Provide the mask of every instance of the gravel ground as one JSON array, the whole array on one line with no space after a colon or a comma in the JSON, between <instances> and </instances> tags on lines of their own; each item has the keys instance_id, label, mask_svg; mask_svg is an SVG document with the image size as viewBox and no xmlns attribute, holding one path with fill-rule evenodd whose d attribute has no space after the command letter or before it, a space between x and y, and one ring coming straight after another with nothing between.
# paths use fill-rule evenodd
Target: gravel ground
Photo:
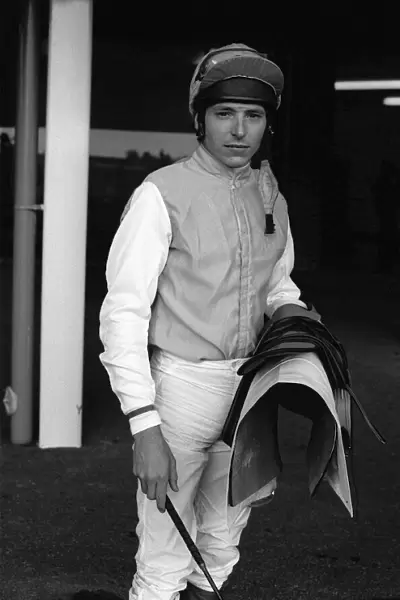
<instances>
[{"instance_id":1,"label":"gravel ground","mask_svg":"<svg viewBox=\"0 0 400 600\"><path fill-rule=\"evenodd\" d=\"M308 497L304 456L308 427L304 420L290 413L282 412L281 437L284 470L276 498L271 504L254 510L241 542L242 560L233 577L227 600L347 600L400 599L400 481L399 472L400 440L399 433L400 411L398 401L400 378L400 319L397 313L400 295L400 286L396 279L363 273L316 273L306 276L301 272L297 278L324 316L325 322L342 341L347 349L355 390L372 418L388 439L387 446L381 446L357 417L355 422L356 438L355 464L360 504L359 522L352 521L329 489L322 489L314 500ZM80 449L39 450L34 444L19 448L8 443L8 425L2 414L1 521L1 600L64 600L81 590L92 590L92 595L76 595L77 600L127 598L136 550L135 482L131 472L131 444L127 428L98 359L101 347L97 337L97 318L104 287L101 271L94 269L88 273L85 348L84 402L84 446ZM1 387L6 385L9 366L9 299L2 293L0 311ZM4 263L0 270L2 290L9 288L10 267Z\"/></svg>"}]
</instances>

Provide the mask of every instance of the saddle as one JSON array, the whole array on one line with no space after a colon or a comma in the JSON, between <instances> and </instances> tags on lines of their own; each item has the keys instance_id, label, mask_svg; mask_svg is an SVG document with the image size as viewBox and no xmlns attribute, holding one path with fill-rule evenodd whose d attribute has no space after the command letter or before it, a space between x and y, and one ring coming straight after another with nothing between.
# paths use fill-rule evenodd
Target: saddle
<instances>
[{"instance_id":1,"label":"saddle","mask_svg":"<svg viewBox=\"0 0 400 600\"><path fill-rule=\"evenodd\" d=\"M307 451L307 462L310 496L315 494L321 482L325 479L342 501L353 517L357 502L352 455L353 442L352 437L353 404L357 407L367 425L381 443L387 443L382 435L372 423L352 388L347 356L341 343L314 314L311 319L304 309L295 310L293 315L271 320L264 326L255 349L238 371L242 378L236 392L221 435L222 440L232 448L229 482L228 503L234 506L256 494L274 480L282 470L278 436L278 407L282 406L311 420L312 426ZM292 384L284 372L289 368L298 373L297 384Z\"/></svg>"}]
</instances>

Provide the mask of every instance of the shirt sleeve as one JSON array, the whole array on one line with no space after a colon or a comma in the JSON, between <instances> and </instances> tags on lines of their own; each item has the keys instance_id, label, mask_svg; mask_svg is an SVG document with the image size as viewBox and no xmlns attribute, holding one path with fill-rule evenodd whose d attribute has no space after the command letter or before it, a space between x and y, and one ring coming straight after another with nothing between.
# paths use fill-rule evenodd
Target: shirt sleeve
<instances>
[{"instance_id":1,"label":"shirt sleeve","mask_svg":"<svg viewBox=\"0 0 400 600\"><path fill-rule=\"evenodd\" d=\"M151 307L156 295L159 277L166 263L172 236L170 219L165 204L157 187L152 182L145 182L135 190L124 212L122 220L111 245L106 267L107 293L100 311L100 325L99 334L105 350L99 357L109 376L111 387L120 402L123 413L128 416L133 413L129 421L132 434L160 424L161 420L158 412L154 410L155 386L151 374L148 350L148 332L151 313Z\"/></svg>"},{"instance_id":2,"label":"shirt sleeve","mask_svg":"<svg viewBox=\"0 0 400 600\"><path fill-rule=\"evenodd\" d=\"M281 257L277 262L273 270L269 283L267 295L267 301L266 314L270 319L274 312L280 307L286 304L294 304L307 309L307 305L299 299L301 294L300 290L290 277L294 266L294 244L289 221L288 226L286 245L285 249Z\"/></svg>"}]
</instances>

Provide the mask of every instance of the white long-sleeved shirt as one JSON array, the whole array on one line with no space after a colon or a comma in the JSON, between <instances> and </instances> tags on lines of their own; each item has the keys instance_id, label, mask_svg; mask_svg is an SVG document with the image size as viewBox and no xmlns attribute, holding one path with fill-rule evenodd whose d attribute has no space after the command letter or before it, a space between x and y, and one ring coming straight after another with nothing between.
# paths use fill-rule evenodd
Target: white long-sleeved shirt
<instances>
[{"instance_id":1,"label":"white long-sleeved shirt","mask_svg":"<svg viewBox=\"0 0 400 600\"><path fill-rule=\"evenodd\" d=\"M167 262L172 236L171 220L163 198L157 186L146 180L134 193L110 249L106 271L108 291L100 311L100 337L105 348L100 358L109 375L111 386L121 404L122 411L126 414L154 404L155 392L148 356L148 334L153 302L155 301L159 278ZM291 303L306 307L299 299L300 291L290 277L294 262L293 239L288 225L285 250L273 269L269 282L265 312L270 318L275 310L284 304ZM129 420L132 434L162 423L158 414L153 410L138 414Z\"/></svg>"}]
</instances>

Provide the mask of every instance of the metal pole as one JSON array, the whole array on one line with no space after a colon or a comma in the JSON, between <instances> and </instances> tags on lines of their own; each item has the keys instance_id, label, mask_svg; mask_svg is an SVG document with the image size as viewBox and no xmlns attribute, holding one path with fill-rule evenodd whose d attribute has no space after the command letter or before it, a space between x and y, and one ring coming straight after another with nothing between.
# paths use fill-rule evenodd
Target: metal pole
<instances>
[{"instance_id":1,"label":"metal pole","mask_svg":"<svg viewBox=\"0 0 400 600\"><path fill-rule=\"evenodd\" d=\"M50 7L50 24L49 47L44 205L41 334L39 444L40 448L81 447L84 313L86 262L86 231L88 191L92 31L92 0L52 0Z\"/></svg>"},{"instance_id":2,"label":"metal pole","mask_svg":"<svg viewBox=\"0 0 400 600\"><path fill-rule=\"evenodd\" d=\"M11 420L11 441L15 444L26 444L32 441L33 424L32 419L33 351L34 291L35 261L35 239L36 217L35 213L37 145L38 67L37 24L35 10L35 0L27 0L23 6L19 37L18 89L17 104L15 170L15 204L14 227L13 272L12 339L12 354L11 387L17 398L17 409Z\"/></svg>"}]
</instances>

